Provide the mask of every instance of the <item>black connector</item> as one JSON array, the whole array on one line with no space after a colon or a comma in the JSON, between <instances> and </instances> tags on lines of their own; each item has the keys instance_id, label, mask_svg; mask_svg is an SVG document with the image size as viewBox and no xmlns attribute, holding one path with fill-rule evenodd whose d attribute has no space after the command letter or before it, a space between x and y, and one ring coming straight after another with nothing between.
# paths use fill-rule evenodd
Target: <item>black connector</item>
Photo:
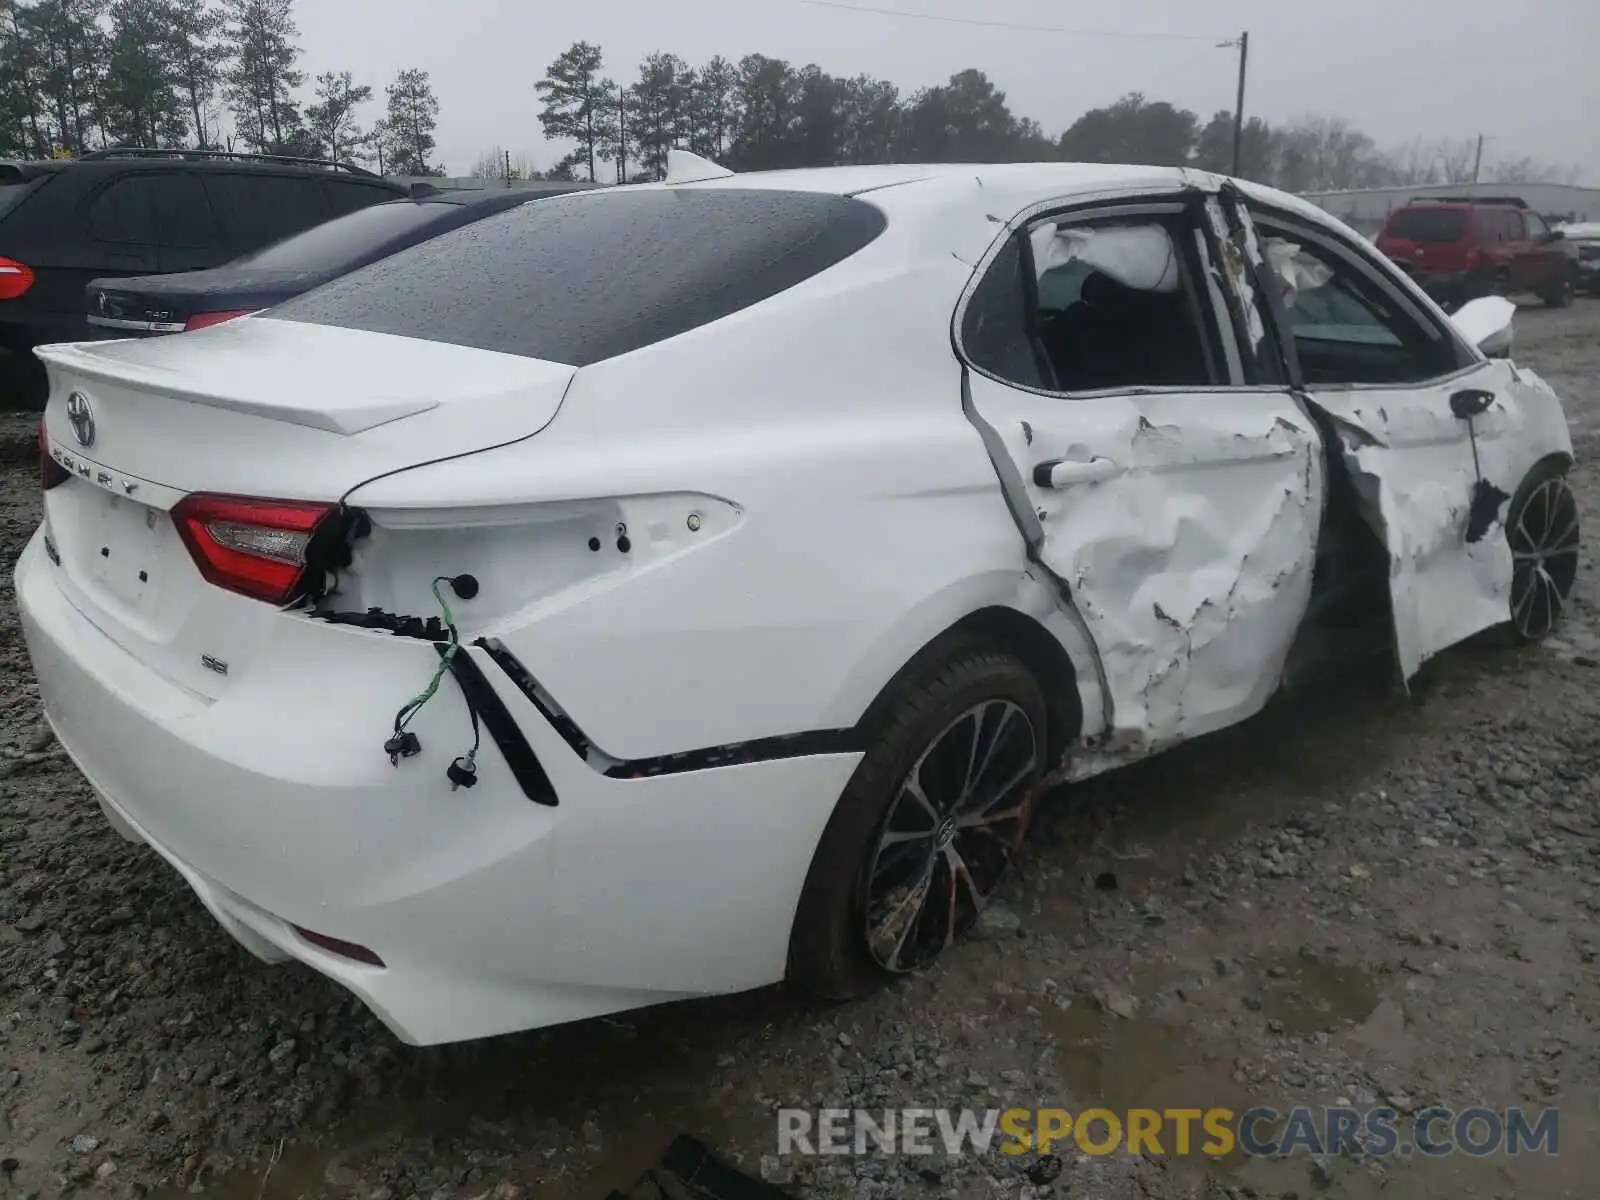
<instances>
[{"instance_id":1,"label":"black connector","mask_svg":"<svg viewBox=\"0 0 1600 1200\"><path fill-rule=\"evenodd\" d=\"M470 754L453 760L447 769L447 780L452 784L452 790L462 787L470 788L476 784L477 780L476 770Z\"/></svg>"},{"instance_id":2,"label":"black connector","mask_svg":"<svg viewBox=\"0 0 1600 1200\"><path fill-rule=\"evenodd\" d=\"M470 601L478 595L480 589L478 580L472 574L462 574L449 579L450 586L457 596L461 599Z\"/></svg>"},{"instance_id":3,"label":"black connector","mask_svg":"<svg viewBox=\"0 0 1600 1200\"><path fill-rule=\"evenodd\" d=\"M421 752L420 742L416 735L409 731L401 731L390 737L384 744L384 751L389 757L392 766L397 766L400 759L415 756Z\"/></svg>"}]
</instances>

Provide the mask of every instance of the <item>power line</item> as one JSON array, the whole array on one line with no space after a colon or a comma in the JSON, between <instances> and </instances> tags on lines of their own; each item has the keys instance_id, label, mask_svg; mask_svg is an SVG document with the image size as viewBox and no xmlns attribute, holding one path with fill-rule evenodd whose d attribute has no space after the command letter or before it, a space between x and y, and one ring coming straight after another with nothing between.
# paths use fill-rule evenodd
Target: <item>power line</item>
<instances>
[{"instance_id":1,"label":"power line","mask_svg":"<svg viewBox=\"0 0 1600 1200\"><path fill-rule=\"evenodd\" d=\"M1071 36L1133 40L1187 42L1210 41L1212 36L1148 32L1125 32L1012 23L924 13L846 3L836 0L798 0L799 3L853 12L881 15L910 19L1030 32L1062 34Z\"/></svg>"}]
</instances>

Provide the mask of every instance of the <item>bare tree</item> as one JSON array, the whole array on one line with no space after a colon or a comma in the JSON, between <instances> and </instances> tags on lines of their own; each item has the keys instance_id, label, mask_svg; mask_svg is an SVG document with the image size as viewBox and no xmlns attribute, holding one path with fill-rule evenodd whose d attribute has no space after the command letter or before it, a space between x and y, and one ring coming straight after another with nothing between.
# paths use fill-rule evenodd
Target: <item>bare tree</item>
<instances>
[{"instance_id":1,"label":"bare tree","mask_svg":"<svg viewBox=\"0 0 1600 1200\"><path fill-rule=\"evenodd\" d=\"M1445 138L1438 144L1437 159L1444 183L1459 184L1473 182L1477 156L1477 148L1473 139L1454 140Z\"/></svg>"}]
</instances>

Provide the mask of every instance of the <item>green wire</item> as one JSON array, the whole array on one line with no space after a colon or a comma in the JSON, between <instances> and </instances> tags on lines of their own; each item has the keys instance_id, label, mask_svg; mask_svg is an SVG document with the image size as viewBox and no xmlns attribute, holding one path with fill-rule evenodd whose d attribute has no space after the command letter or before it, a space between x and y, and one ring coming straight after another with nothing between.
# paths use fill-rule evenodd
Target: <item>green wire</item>
<instances>
[{"instance_id":1,"label":"green wire","mask_svg":"<svg viewBox=\"0 0 1600 1200\"><path fill-rule=\"evenodd\" d=\"M441 659L440 665L425 689L402 707L396 717L394 729L396 733L403 732L409 722L435 694L445 674L450 668L459 646L459 638L449 606L439 590L439 583L448 581L448 577L436 577L432 584L432 592L443 614L444 622L450 633L450 644Z\"/></svg>"}]
</instances>

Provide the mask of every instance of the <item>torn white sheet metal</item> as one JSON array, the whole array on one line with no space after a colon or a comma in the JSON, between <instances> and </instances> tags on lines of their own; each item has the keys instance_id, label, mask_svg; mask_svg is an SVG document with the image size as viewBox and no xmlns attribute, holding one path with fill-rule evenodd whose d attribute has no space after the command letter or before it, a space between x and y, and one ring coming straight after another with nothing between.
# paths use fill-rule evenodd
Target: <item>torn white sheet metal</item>
<instances>
[{"instance_id":1,"label":"torn white sheet metal","mask_svg":"<svg viewBox=\"0 0 1600 1200\"><path fill-rule=\"evenodd\" d=\"M1503 524L1510 502L1502 506L1497 522L1474 544L1465 541L1473 488L1478 478L1466 422L1452 415L1448 398L1459 389L1479 388L1495 393L1495 403L1472 422L1483 479L1511 496L1537 461L1552 453L1571 454L1571 442L1559 400L1543 381L1504 362L1492 362L1469 375L1424 388L1313 392L1311 399L1340 425L1343 459L1352 476L1366 518L1388 546L1397 658L1403 678L1409 680L1428 659L1447 647L1509 620L1512 559Z\"/></svg>"},{"instance_id":2,"label":"torn white sheet metal","mask_svg":"<svg viewBox=\"0 0 1600 1200\"><path fill-rule=\"evenodd\" d=\"M1321 440L1315 425L1286 394L1167 393L1103 398L1080 404L1040 399L974 375L971 385L974 407L996 435L997 449L1011 456L1042 526L1041 562L1062 582L1099 656L1109 709L1105 735L1122 760L1220 728L1257 712L1280 684L1285 659L1308 604L1325 485Z\"/></svg>"},{"instance_id":3,"label":"torn white sheet metal","mask_svg":"<svg viewBox=\"0 0 1600 1200\"><path fill-rule=\"evenodd\" d=\"M1062 227L1048 221L1030 231L1036 272L1041 275L1050 269L1078 262L1105 274L1126 286L1140 291L1175 292L1180 286L1178 258L1170 237L1164 228L1147 222L1127 225L1090 227Z\"/></svg>"},{"instance_id":4,"label":"torn white sheet metal","mask_svg":"<svg viewBox=\"0 0 1600 1200\"><path fill-rule=\"evenodd\" d=\"M1255 293L1250 264L1236 243L1221 201L1217 196L1209 196L1205 205L1208 221L1221 248L1222 268L1230 288L1242 306L1250 352L1254 354L1260 352L1265 336L1265 327ZM1236 205L1234 210L1241 220L1248 221L1247 215ZM1252 240L1254 235L1252 230L1249 235Z\"/></svg>"}]
</instances>

